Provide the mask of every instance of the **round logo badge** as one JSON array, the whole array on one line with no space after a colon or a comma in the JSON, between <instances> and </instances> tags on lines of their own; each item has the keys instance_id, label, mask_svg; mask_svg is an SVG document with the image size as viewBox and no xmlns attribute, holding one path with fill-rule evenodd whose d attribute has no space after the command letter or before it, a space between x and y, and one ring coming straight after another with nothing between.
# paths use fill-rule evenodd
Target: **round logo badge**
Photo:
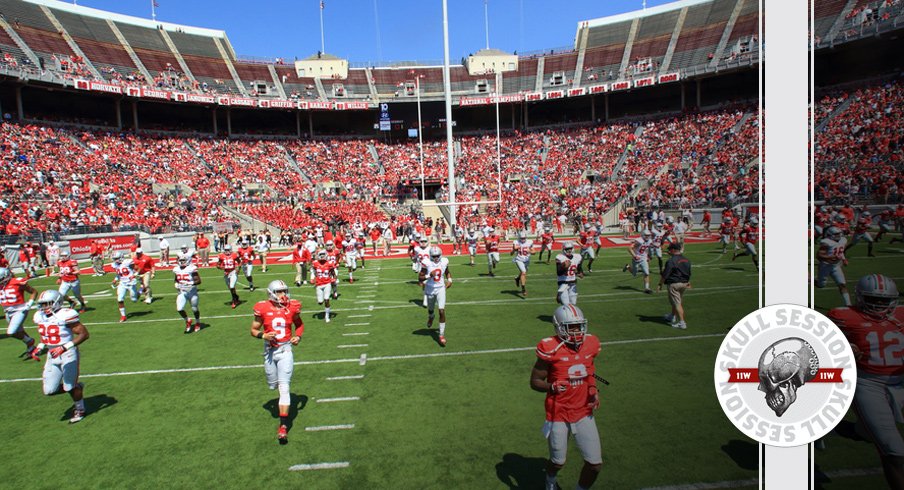
<instances>
[{"instance_id":1,"label":"round logo badge","mask_svg":"<svg viewBox=\"0 0 904 490\"><path fill-rule=\"evenodd\" d=\"M840 422L852 404L856 383L855 359L850 345L838 327L820 312L798 305L782 304L762 308L748 315L735 325L722 342L715 365L714 374L715 389L722 408L729 420L742 432L752 439L771 446L788 447L807 444L824 436Z\"/></svg>"}]
</instances>

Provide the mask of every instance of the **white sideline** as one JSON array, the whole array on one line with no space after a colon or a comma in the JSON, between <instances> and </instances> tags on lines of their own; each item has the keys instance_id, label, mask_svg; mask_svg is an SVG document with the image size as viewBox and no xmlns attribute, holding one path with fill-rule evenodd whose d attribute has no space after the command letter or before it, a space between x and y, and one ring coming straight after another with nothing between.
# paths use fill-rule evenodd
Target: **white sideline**
<instances>
[{"instance_id":1,"label":"white sideline","mask_svg":"<svg viewBox=\"0 0 904 490\"><path fill-rule=\"evenodd\" d=\"M759 483L755 477L747 480L742 480L711 482L703 482L671 486L651 487L647 487L642 490L709 490L755 486ZM858 476L866 476L882 474L882 468L867 468L863 469L847 469L825 472L825 476L832 478L840 478Z\"/></svg>"},{"instance_id":2,"label":"white sideline","mask_svg":"<svg viewBox=\"0 0 904 490\"><path fill-rule=\"evenodd\" d=\"M328 381L342 380L363 379L365 375L351 375L349 376L344 376L328 377L324 379Z\"/></svg>"},{"instance_id":3,"label":"white sideline","mask_svg":"<svg viewBox=\"0 0 904 490\"><path fill-rule=\"evenodd\" d=\"M370 322L366 322L364 323L350 323L343 325L346 326L365 326L370 325Z\"/></svg>"},{"instance_id":4,"label":"white sideline","mask_svg":"<svg viewBox=\"0 0 904 490\"><path fill-rule=\"evenodd\" d=\"M338 345L337 348L353 348L368 347L368 344L346 344L342 345Z\"/></svg>"},{"instance_id":5,"label":"white sideline","mask_svg":"<svg viewBox=\"0 0 904 490\"><path fill-rule=\"evenodd\" d=\"M370 314L365 314L361 315L351 315L347 317L349 318L362 318L371 317L374 315Z\"/></svg>"},{"instance_id":6,"label":"white sideline","mask_svg":"<svg viewBox=\"0 0 904 490\"><path fill-rule=\"evenodd\" d=\"M348 462L334 462L332 463L301 464L290 466L288 471L301 471L310 470L329 469L344 468L349 467L350 463Z\"/></svg>"},{"instance_id":7,"label":"white sideline","mask_svg":"<svg viewBox=\"0 0 904 490\"><path fill-rule=\"evenodd\" d=\"M359 401L361 397L354 396L349 397L343 397L329 398L317 399L316 402L319 403L342 402L345 401Z\"/></svg>"},{"instance_id":8,"label":"white sideline","mask_svg":"<svg viewBox=\"0 0 904 490\"><path fill-rule=\"evenodd\" d=\"M319 426L315 426L305 427L305 431L317 431L340 430L345 430L352 429L356 426L353 424L341 424L339 425Z\"/></svg>"},{"instance_id":9,"label":"white sideline","mask_svg":"<svg viewBox=\"0 0 904 490\"><path fill-rule=\"evenodd\" d=\"M351 333L343 333L342 336L360 336L369 335L369 332L355 332Z\"/></svg>"},{"instance_id":10,"label":"white sideline","mask_svg":"<svg viewBox=\"0 0 904 490\"><path fill-rule=\"evenodd\" d=\"M534 346L526 347L498 349L475 351L446 352L422 354L369 357L363 354L356 358L304 361L295 362L294 365L313 365L343 363L358 363L363 366L368 361L421 359L426 358L475 355L531 351L535 350ZM233 369L260 369L260 364L248 365L216 366L204 367L167 369L89 374L81 373L79 378L97 378L151 374L163 374L197 372ZM725 336L721 333L713 334L689 335L673 337L662 337L643 339L633 339L602 342L601 345L617 345L666 341L690 340ZM33 381L42 381L42 378L16 378L14 379L0 379L0 383L9 383Z\"/></svg>"}]
</instances>

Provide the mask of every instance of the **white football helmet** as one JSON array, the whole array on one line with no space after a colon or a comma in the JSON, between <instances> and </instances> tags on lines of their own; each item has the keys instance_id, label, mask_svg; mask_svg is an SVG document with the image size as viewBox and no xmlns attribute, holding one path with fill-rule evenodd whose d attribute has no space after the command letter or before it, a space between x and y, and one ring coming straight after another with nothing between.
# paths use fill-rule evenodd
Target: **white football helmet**
<instances>
[{"instance_id":1,"label":"white football helmet","mask_svg":"<svg viewBox=\"0 0 904 490\"><path fill-rule=\"evenodd\" d=\"M5 287L13 277L12 272L8 268L2 267L4 268L0 268L0 288Z\"/></svg>"},{"instance_id":2,"label":"white football helmet","mask_svg":"<svg viewBox=\"0 0 904 490\"><path fill-rule=\"evenodd\" d=\"M842 238L842 233L840 229L834 226L831 226L826 230L825 235L829 240L837 241Z\"/></svg>"},{"instance_id":3,"label":"white football helmet","mask_svg":"<svg viewBox=\"0 0 904 490\"><path fill-rule=\"evenodd\" d=\"M186 267L191 264L191 256L187 254L179 254L177 258L177 262L180 266L185 267Z\"/></svg>"},{"instance_id":4,"label":"white football helmet","mask_svg":"<svg viewBox=\"0 0 904 490\"><path fill-rule=\"evenodd\" d=\"M759 220L758 219L756 216L750 216L749 221L750 224L755 226L758 225Z\"/></svg>"},{"instance_id":5,"label":"white football helmet","mask_svg":"<svg viewBox=\"0 0 904 490\"><path fill-rule=\"evenodd\" d=\"M863 211L861 214L861 216L867 218L871 217L871 213L868 211Z\"/></svg>"},{"instance_id":6,"label":"white football helmet","mask_svg":"<svg viewBox=\"0 0 904 490\"><path fill-rule=\"evenodd\" d=\"M333 250L334 246L334 242L331 240L327 240L325 243L326 250L331 251L329 250Z\"/></svg>"},{"instance_id":7,"label":"white football helmet","mask_svg":"<svg viewBox=\"0 0 904 490\"><path fill-rule=\"evenodd\" d=\"M646 230L643 230L641 234L642 238L647 239L651 238L652 234L650 231L645 229Z\"/></svg>"},{"instance_id":8,"label":"white football helmet","mask_svg":"<svg viewBox=\"0 0 904 490\"><path fill-rule=\"evenodd\" d=\"M60 256L60 260L68 260L70 257L70 253L69 251L61 250L59 256Z\"/></svg>"},{"instance_id":9,"label":"white football helmet","mask_svg":"<svg viewBox=\"0 0 904 490\"><path fill-rule=\"evenodd\" d=\"M428 245L428 240L427 238L422 236L422 237L419 238L418 242L422 248Z\"/></svg>"},{"instance_id":10,"label":"white football helmet","mask_svg":"<svg viewBox=\"0 0 904 490\"><path fill-rule=\"evenodd\" d=\"M431 246L429 249L429 255L431 259L435 262L438 262L442 256L442 254L441 249L437 246Z\"/></svg>"},{"instance_id":11,"label":"white football helmet","mask_svg":"<svg viewBox=\"0 0 904 490\"><path fill-rule=\"evenodd\" d=\"M326 251L321 249L317 251L317 259L322 260L326 260L327 258L327 253Z\"/></svg>"},{"instance_id":12,"label":"white football helmet","mask_svg":"<svg viewBox=\"0 0 904 490\"><path fill-rule=\"evenodd\" d=\"M518 234L518 239L524 241L522 240L526 240L527 236L526 232L522 231L519 231Z\"/></svg>"},{"instance_id":13,"label":"white football helmet","mask_svg":"<svg viewBox=\"0 0 904 490\"><path fill-rule=\"evenodd\" d=\"M567 241L563 242L562 247L563 254L570 258L571 257L573 253L574 243L571 241Z\"/></svg>"},{"instance_id":14,"label":"white football helmet","mask_svg":"<svg viewBox=\"0 0 904 490\"><path fill-rule=\"evenodd\" d=\"M46 315L50 315L60 310L62 307L63 296L56 290L45 290L39 296L37 302L39 310L44 312Z\"/></svg>"},{"instance_id":15,"label":"white football helmet","mask_svg":"<svg viewBox=\"0 0 904 490\"><path fill-rule=\"evenodd\" d=\"M887 317L893 314L897 306L898 302L899 293L895 283L892 279L887 276L880 274L871 274L860 278L855 289L857 300L857 305L860 310L870 315L881 318Z\"/></svg>"},{"instance_id":16,"label":"white football helmet","mask_svg":"<svg viewBox=\"0 0 904 490\"><path fill-rule=\"evenodd\" d=\"M114 251L111 256L113 261L115 262L119 262L123 259L123 255L121 251Z\"/></svg>"},{"instance_id":17,"label":"white football helmet","mask_svg":"<svg viewBox=\"0 0 904 490\"><path fill-rule=\"evenodd\" d=\"M674 222L674 218L671 216L667 216L666 218L666 222L670 224L672 224Z\"/></svg>"},{"instance_id":18,"label":"white football helmet","mask_svg":"<svg viewBox=\"0 0 904 490\"><path fill-rule=\"evenodd\" d=\"M282 280L275 280L270 282L267 288L269 298L271 302L279 306L284 306L288 305L289 299L289 289L286 283ZM280 295L277 293L284 293L284 295Z\"/></svg>"},{"instance_id":19,"label":"white football helmet","mask_svg":"<svg viewBox=\"0 0 904 490\"><path fill-rule=\"evenodd\" d=\"M574 305L562 305L556 309L553 315L553 322L557 335L562 342L578 347L582 344L587 330L587 321L582 311Z\"/></svg>"},{"instance_id":20,"label":"white football helmet","mask_svg":"<svg viewBox=\"0 0 904 490\"><path fill-rule=\"evenodd\" d=\"M224 245L223 249L225 253L230 253L232 250L232 246L228 244Z\"/></svg>"}]
</instances>

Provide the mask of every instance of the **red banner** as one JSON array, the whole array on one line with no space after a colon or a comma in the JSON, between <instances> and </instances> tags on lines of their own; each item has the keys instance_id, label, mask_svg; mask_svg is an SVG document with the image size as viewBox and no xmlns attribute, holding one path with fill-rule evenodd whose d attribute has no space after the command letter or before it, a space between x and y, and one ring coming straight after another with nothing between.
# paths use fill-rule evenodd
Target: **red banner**
<instances>
[{"instance_id":1,"label":"red banner","mask_svg":"<svg viewBox=\"0 0 904 490\"><path fill-rule=\"evenodd\" d=\"M118 94L123 94L122 86L98 82L83 80L76 80L74 85L76 89L96 91Z\"/></svg>"},{"instance_id":2,"label":"red banner","mask_svg":"<svg viewBox=\"0 0 904 490\"><path fill-rule=\"evenodd\" d=\"M651 76L649 77L639 78L634 80L634 88L651 86L655 84L655 78Z\"/></svg>"},{"instance_id":3,"label":"red banner","mask_svg":"<svg viewBox=\"0 0 904 490\"><path fill-rule=\"evenodd\" d=\"M122 235L118 236L94 237L70 240L70 253L74 256L79 255L86 256L89 254L91 243L96 240L104 246L105 250L110 250L129 251L130 247L135 241L135 235Z\"/></svg>"},{"instance_id":4,"label":"red banner","mask_svg":"<svg viewBox=\"0 0 904 490\"><path fill-rule=\"evenodd\" d=\"M187 102L193 102L211 104L217 102L216 98L212 95L198 94L192 94L185 94Z\"/></svg>"},{"instance_id":5,"label":"red banner","mask_svg":"<svg viewBox=\"0 0 904 490\"><path fill-rule=\"evenodd\" d=\"M297 101L280 99L271 99L267 100L270 108L293 109L298 107ZM263 103L264 101L260 101Z\"/></svg>"},{"instance_id":6,"label":"red banner","mask_svg":"<svg viewBox=\"0 0 904 490\"><path fill-rule=\"evenodd\" d=\"M554 91L550 91L546 93L546 99L556 99L564 97L564 91L560 90L556 90Z\"/></svg>"},{"instance_id":7,"label":"red banner","mask_svg":"<svg viewBox=\"0 0 904 490\"><path fill-rule=\"evenodd\" d=\"M139 96L146 98L152 98L164 100L169 100L171 97L171 93L167 91L162 90L150 89L142 89Z\"/></svg>"},{"instance_id":8,"label":"red banner","mask_svg":"<svg viewBox=\"0 0 904 490\"><path fill-rule=\"evenodd\" d=\"M610 90L614 91L621 90L626 90L631 88L631 82L627 81L618 81L620 82L615 82L610 85Z\"/></svg>"},{"instance_id":9,"label":"red banner","mask_svg":"<svg viewBox=\"0 0 904 490\"><path fill-rule=\"evenodd\" d=\"M609 88L607 84L603 84L601 85L595 85L590 87L590 93L593 94L603 93L607 92Z\"/></svg>"},{"instance_id":10,"label":"red banner","mask_svg":"<svg viewBox=\"0 0 904 490\"><path fill-rule=\"evenodd\" d=\"M252 107L257 107L257 100L250 98L236 98L232 97L234 98L229 98L229 105L233 106Z\"/></svg>"},{"instance_id":11,"label":"red banner","mask_svg":"<svg viewBox=\"0 0 904 490\"><path fill-rule=\"evenodd\" d=\"M754 368L729 368L729 383L760 383L758 369ZM820 368L812 380L806 381L809 383L843 383L842 376L843 368Z\"/></svg>"},{"instance_id":12,"label":"red banner","mask_svg":"<svg viewBox=\"0 0 904 490\"><path fill-rule=\"evenodd\" d=\"M333 103L329 101L307 101L306 104L306 108L311 109L329 110L333 108Z\"/></svg>"},{"instance_id":13,"label":"red banner","mask_svg":"<svg viewBox=\"0 0 904 490\"><path fill-rule=\"evenodd\" d=\"M525 100L530 102L531 101L538 101L543 99L543 94L541 93L528 93L526 94L525 95Z\"/></svg>"},{"instance_id":14,"label":"red banner","mask_svg":"<svg viewBox=\"0 0 904 490\"><path fill-rule=\"evenodd\" d=\"M568 95L569 97L582 96L586 94L586 89L582 87L581 88L577 88L569 89L568 91Z\"/></svg>"},{"instance_id":15,"label":"red banner","mask_svg":"<svg viewBox=\"0 0 904 490\"><path fill-rule=\"evenodd\" d=\"M659 76L659 83L663 83L674 82L680 80L680 74L677 72L674 72L665 74Z\"/></svg>"},{"instance_id":16,"label":"red banner","mask_svg":"<svg viewBox=\"0 0 904 490\"><path fill-rule=\"evenodd\" d=\"M347 110L365 110L369 108L369 104L365 101L349 101L344 103Z\"/></svg>"},{"instance_id":17,"label":"red banner","mask_svg":"<svg viewBox=\"0 0 904 490\"><path fill-rule=\"evenodd\" d=\"M230 97L226 96L218 96L216 99L217 104L226 106L230 105Z\"/></svg>"}]
</instances>

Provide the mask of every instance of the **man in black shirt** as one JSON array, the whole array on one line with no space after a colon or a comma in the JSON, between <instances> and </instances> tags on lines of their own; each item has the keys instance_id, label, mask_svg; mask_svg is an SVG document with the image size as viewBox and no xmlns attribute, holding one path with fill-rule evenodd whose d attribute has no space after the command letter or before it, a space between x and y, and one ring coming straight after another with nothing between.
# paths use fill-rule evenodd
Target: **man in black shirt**
<instances>
[{"instance_id":1,"label":"man in black shirt","mask_svg":"<svg viewBox=\"0 0 904 490\"><path fill-rule=\"evenodd\" d=\"M685 290L691 288L690 280L691 274L691 264L689 260L681 254L681 245L674 243L668 246L668 252L671 257L666 264L659 283L658 290L661 291L664 283L668 289L669 300L672 307L672 314L666 316L671 322L672 328L687 329L682 301Z\"/></svg>"}]
</instances>

